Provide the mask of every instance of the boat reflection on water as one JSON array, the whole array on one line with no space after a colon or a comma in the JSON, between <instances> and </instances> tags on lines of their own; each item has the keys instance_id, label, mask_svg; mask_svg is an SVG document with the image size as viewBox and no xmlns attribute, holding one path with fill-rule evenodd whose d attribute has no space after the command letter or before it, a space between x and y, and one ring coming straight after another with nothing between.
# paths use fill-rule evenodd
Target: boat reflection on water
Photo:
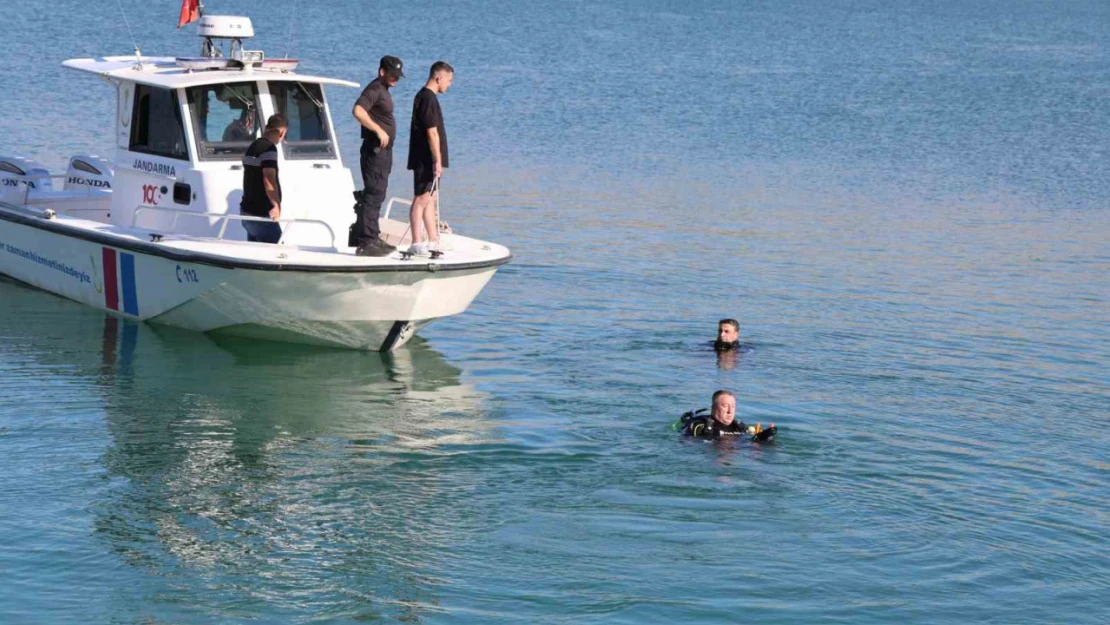
<instances>
[{"instance_id":1,"label":"boat reflection on water","mask_svg":"<svg viewBox=\"0 0 1110 625\"><path fill-rule=\"evenodd\" d=\"M207 336L164 326L139 326L138 332L155 340L142 341L128 354L128 333L135 324L118 322L122 326L117 367L140 392L131 398L143 406L155 401L164 401L166 410L195 411L199 402L227 418L236 418L244 428L283 428L293 435L341 436L350 439L371 439L406 448L432 447L445 444L482 441L489 426L482 412L483 396L474 388L459 382L460 371L417 337L410 349L398 350L397 354L347 352L340 350L281 344L230 336ZM157 366L151 371L150 360L156 360Z\"/></svg>"},{"instance_id":2,"label":"boat reflection on water","mask_svg":"<svg viewBox=\"0 0 1110 625\"><path fill-rule=\"evenodd\" d=\"M320 349L231 338L216 339L186 331L125 322L16 284L1 283L0 316L25 319L15 334L22 344L48 337L44 344L20 351L64 376L83 378L88 393L101 393L109 444L102 456L105 484L88 504L95 533L142 580L122 602L164 605L169 616L246 614L277 609L286 615L303 611L302 599L311 597L312 613L325 612L339 618L413 618L437 603L438 563L475 520L471 498L480 485L450 466L460 451L493 442L494 424L486 415L484 395L460 381L460 371L419 339L389 354ZM178 598L211 597L205 607L178 605ZM0 330L17 328L9 321ZM67 345L64 352L49 345Z\"/></svg>"}]
</instances>

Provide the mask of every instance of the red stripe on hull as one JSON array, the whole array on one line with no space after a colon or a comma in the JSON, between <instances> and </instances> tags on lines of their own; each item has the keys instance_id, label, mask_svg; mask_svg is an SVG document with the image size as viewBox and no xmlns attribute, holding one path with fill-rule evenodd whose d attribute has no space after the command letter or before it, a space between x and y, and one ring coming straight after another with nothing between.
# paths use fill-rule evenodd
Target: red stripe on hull
<instances>
[{"instance_id":1,"label":"red stripe on hull","mask_svg":"<svg viewBox=\"0 0 1110 625\"><path fill-rule=\"evenodd\" d=\"M103 254L104 284L105 303L107 307L113 310L119 310L118 276L117 263L117 255L116 250L102 247Z\"/></svg>"}]
</instances>

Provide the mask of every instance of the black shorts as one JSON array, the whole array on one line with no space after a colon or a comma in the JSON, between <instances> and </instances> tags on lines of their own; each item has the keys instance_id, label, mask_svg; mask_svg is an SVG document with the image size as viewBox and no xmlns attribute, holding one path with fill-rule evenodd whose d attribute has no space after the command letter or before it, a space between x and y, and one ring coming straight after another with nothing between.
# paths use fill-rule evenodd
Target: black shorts
<instances>
[{"instance_id":1,"label":"black shorts","mask_svg":"<svg viewBox=\"0 0 1110 625\"><path fill-rule=\"evenodd\" d=\"M426 168L422 167L413 169L414 189L414 197L428 193L432 190L435 178L433 168Z\"/></svg>"}]
</instances>

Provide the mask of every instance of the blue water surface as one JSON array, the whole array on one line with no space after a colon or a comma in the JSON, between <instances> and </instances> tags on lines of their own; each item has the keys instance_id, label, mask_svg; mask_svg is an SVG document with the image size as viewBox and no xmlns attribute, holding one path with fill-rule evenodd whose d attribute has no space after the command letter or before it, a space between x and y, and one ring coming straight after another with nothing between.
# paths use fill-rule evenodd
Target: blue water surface
<instances>
[{"instance_id":1,"label":"blue water surface","mask_svg":"<svg viewBox=\"0 0 1110 625\"><path fill-rule=\"evenodd\" d=\"M443 194L443 217L463 233L506 244L515 254L465 315L438 321L393 354L341 352L216 337L123 321L16 283L0 283L0 623L418 622L431 623L1106 623L1110 618L1110 434L1110 211L1110 4L1097 1L637 1L207 0L210 12L249 14L269 55L301 57L304 70L366 83L384 53L404 58L409 76L395 90L401 146L406 146L410 104L428 66L441 57L456 66L455 86L442 97L452 152ZM66 58L111 54L194 55L200 42L190 27L176 32L177 2L40 0L6 12L0 69L0 150L61 167L73 152L110 154L113 90L97 79L60 68ZM669 424L720 387L737 392L740 418L780 426L774 446L680 440ZM343 157L357 164L357 124L346 113L358 90L330 88ZM707 347L720 317L737 317L750 352L720 359ZM407 195L401 150L390 185Z\"/></svg>"}]
</instances>

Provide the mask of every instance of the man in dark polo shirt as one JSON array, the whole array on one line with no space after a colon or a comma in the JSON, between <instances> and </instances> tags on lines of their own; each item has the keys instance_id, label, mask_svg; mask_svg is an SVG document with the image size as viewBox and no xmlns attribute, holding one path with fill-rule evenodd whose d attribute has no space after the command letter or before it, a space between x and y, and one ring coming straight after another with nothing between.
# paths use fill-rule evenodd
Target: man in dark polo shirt
<instances>
[{"instance_id":1,"label":"man in dark polo shirt","mask_svg":"<svg viewBox=\"0 0 1110 625\"><path fill-rule=\"evenodd\" d=\"M360 166L365 188L360 193L356 193L358 200L356 207L357 218L354 226L354 240L357 256L385 256L396 249L381 240L379 222L381 206L386 196L388 180L392 167L392 149L396 134L393 99L389 91L403 77L402 60L392 56L382 56L378 76L362 91L351 112L361 126L362 145L360 152Z\"/></svg>"},{"instance_id":2,"label":"man in dark polo shirt","mask_svg":"<svg viewBox=\"0 0 1110 625\"><path fill-rule=\"evenodd\" d=\"M410 211L410 227L412 235L412 245L408 252L415 254L424 254L438 247L439 236L434 205L433 185L437 194L439 189L435 183L449 163L447 137L438 95L445 93L452 83L454 71L450 65L443 61L438 61L431 66L428 80L425 85L415 96L410 127L410 143L407 168L413 171L414 183L414 199ZM426 234L427 243L420 241L422 229Z\"/></svg>"},{"instance_id":3,"label":"man in dark polo shirt","mask_svg":"<svg viewBox=\"0 0 1110 625\"><path fill-rule=\"evenodd\" d=\"M252 142L243 156L243 194L240 205L240 214L256 217L267 217L273 220L279 219L281 215L282 192L278 172L278 159L277 146L286 136L288 125L286 117L280 113L269 117L263 136ZM248 234L248 241L278 244L282 234L281 226L275 221L244 221L242 223Z\"/></svg>"}]
</instances>

